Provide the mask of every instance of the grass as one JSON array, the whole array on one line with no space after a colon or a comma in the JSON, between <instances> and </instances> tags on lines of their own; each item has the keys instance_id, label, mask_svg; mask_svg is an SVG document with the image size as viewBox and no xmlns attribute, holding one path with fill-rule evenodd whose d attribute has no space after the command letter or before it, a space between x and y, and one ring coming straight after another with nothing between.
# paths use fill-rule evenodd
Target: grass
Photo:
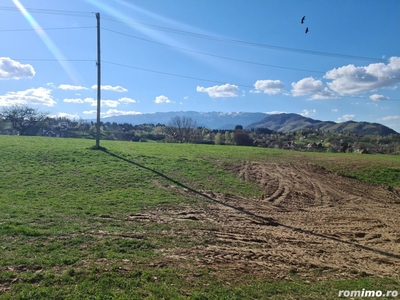
<instances>
[{"instance_id":1,"label":"grass","mask_svg":"<svg viewBox=\"0 0 400 300\"><path fill-rule=\"evenodd\" d=\"M400 187L400 155L380 155L382 154L375 155L357 154L339 153L335 154L329 153L323 153L316 155L305 153L306 157L311 161L341 175L355 178L359 180L378 185L385 185L391 187Z\"/></svg>"},{"instance_id":2,"label":"grass","mask_svg":"<svg viewBox=\"0 0 400 300\"><path fill-rule=\"evenodd\" d=\"M224 163L235 163L248 160L282 162L309 161L323 166L338 173L374 183L400 187L400 157L317 153L303 153L270 149L228 146L139 143L104 141L100 142L108 151L91 150L94 140L58 139L35 137L0 136L0 299L251 299L336 299L338 290L365 288L388 290L398 289L400 279L384 278L365 278L343 281L315 281L299 278L294 274L288 274L289 280L257 279L251 276L234 279L236 274L217 277L205 269L194 272L177 266L173 268L155 264L160 256L159 249L178 247L191 247L205 242L201 240L188 242L184 235L179 237L169 234L171 227L191 228L187 224L130 222L129 216L149 209L183 205L198 205L204 198L194 196L189 198L155 184L154 180L165 186L173 185L198 191L209 190L248 197L258 196L263 193L259 188L238 179L222 167Z\"/></svg>"}]
</instances>

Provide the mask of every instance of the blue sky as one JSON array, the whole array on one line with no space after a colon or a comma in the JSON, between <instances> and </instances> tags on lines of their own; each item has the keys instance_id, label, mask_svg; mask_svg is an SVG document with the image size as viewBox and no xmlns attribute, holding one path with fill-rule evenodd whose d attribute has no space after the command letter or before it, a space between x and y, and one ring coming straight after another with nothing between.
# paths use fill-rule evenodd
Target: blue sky
<instances>
[{"instance_id":1,"label":"blue sky","mask_svg":"<svg viewBox=\"0 0 400 300\"><path fill-rule=\"evenodd\" d=\"M339 122L350 120L383 123L400 133L400 0L337 0L333 1L245 0L71 0L67 1L19 0L0 0L0 107L16 104L26 105L47 111L52 115L86 119L95 119L97 95L97 67L96 12L100 13L101 30L102 118L113 115L176 111L264 112L269 113L287 112L298 113L311 118ZM299 21L306 16L304 25Z\"/></svg>"}]
</instances>

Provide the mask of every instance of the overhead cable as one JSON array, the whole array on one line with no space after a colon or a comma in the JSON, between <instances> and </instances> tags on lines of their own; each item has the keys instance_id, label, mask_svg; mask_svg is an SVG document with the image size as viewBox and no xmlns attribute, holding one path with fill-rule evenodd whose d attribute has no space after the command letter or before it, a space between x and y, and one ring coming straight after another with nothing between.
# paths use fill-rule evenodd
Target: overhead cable
<instances>
[{"instance_id":1,"label":"overhead cable","mask_svg":"<svg viewBox=\"0 0 400 300\"><path fill-rule=\"evenodd\" d=\"M168 44L162 43L155 41L127 34L117 31L101 27L102 30L129 37L132 38L159 45L176 49L184 51L202 55L212 57L233 61L250 64L263 66L268 67L290 70L306 72L310 72L324 74L327 72L306 69L302 69L282 66L266 64L264 63L250 61L232 58L213 54L198 51L180 47L174 46ZM400 79L396 77L384 77L374 76L375 78L390 79ZM348 76L357 77L358 75L347 74L341 76Z\"/></svg>"},{"instance_id":2,"label":"overhead cable","mask_svg":"<svg viewBox=\"0 0 400 300\"><path fill-rule=\"evenodd\" d=\"M387 60L379 58L368 57L343 54L327 52L309 50L272 45L265 44L246 41L234 39L225 38L186 31L174 29L166 27L153 25L145 23L130 21L103 15L103 19L117 22L130 24L135 24L139 26L149 27L158 30L166 31L195 37L205 39L213 40L223 42L239 44L260 48L263 48L276 50L294 52L314 55L335 57L342 58L362 60L372 61L377 62L386 62Z\"/></svg>"},{"instance_id":3,"label":"overhead cable","mask_svg":"<svg viewBox=\"0 0 400 300\"><path fill-rule=\"evenodd\" d=\"M213 80L201 78L177 74L166 72L154 70L138 67L133 66L124 64L107 61L102 60L102 63L118 66L126 68L134 69L142 71L150 72L164 75L177 77L194 80L198 80L202 81L207 82L222 84L226 84L228 82L225 82ZM345 98L352 99L364 99L373 100L369 97L363 96L338 96L335 98L331 98L332 100ZM250 88L254 89L256 87L248 85L244 84L234 84L237 86ZM381 101L400 101L400 99L385 99L383 100L378 100Z\"/></svg>"},{"instance_id":4,"label":"overhead cable","mask_svg":"<svg viewBox=\"0 0 400 300\"><path fill-rule=\"evenodd\" d=\"M45 31L54 30L62 30L79 29L92 29L97 27L95 26L86 26L84 27L64 27L46 28L41 28ZM34 31L38 29L30 28L25 28L23 29L0 29L0 32L15 32L30 31Z\"/></svg>"}]
</instances>

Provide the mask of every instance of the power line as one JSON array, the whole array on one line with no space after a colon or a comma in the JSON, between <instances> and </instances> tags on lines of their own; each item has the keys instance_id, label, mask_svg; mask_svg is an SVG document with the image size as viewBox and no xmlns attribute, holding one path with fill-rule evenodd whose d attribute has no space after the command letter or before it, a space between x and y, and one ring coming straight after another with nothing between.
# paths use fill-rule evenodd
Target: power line
<instances>
[{"instance_id":1,"label":"power line","mask_svg":"<svg viewBox=\"0 0 400 300\"><path fill-rule=\"evenodd\" d=\"M94 59L53 59L35 58L13 58L13 60L24 61L37 61L58 62L62 61L69 62L93 62L97 61Z\"/></svg>"},{"instance_id":2,"label":"power line","mask_svg":"<svg viewBox=\"0 0 400 300\"><path fill-rule=\"evenodd\" d=\"M102 18L104 19L121 23L134 24L139 26L148 27L158 30L166 31L195 37L223 42L239 44L260 48L270 49L284 51L301 53L314 55L335 57L342 58L362 60L372 61L377 62L386 62L386 60L377 58L350 55L335 53L309 50L271 45L246 41L219 37L192 32L174 29L166 27L153 25L145 23L138 22L125 20L108 16Z\"/></svg>"},{"instance_id":3,"label":"power line","mask_svg":"<svg viewBox=\"0 0 400 300\"><path fill-rule=\"evenodd\" d=\"M118 31L108 29L102 27L103 30L132 38L155 44L180 50L193 53L222 59L250 64L263 66L268 67L290 70L306 72L310 72L324 74L327 72L313 70L294 68L282 66L273 65L262 63L244 60L227 57L208 53L198 51L184 48L170 45L163 43L158 42L123 33ZM400 79L400 78L396 77L382 77L374 76L375 78L388 79ZM357 75L347 74L341 76L348 76L357 77Z\"/></svg>"},{"instance_id":4,"label":"power line","mask_svg":"<svg viewBox=\"0 0 400 300\"><path fill-rule=\"evenodd\" d=\"M104 61L101 62L108 64L134 69L149 72L160 74L177 77L188 79L197 80L221 84L226 84L226 82L224 82L213 80L195 77L194 77L166 72L153 70L137 67L124 64L116 63L102 60ZM241 84L235 84L238 86L246 87L250 88L254 88L254 86L252 86Z\"/></svg>"},{"instance_id":5,"label":"power line","mask_svg":"<svg viewBox=\"0 0 400 300\"><path fill-rule=\"evenodd\" d=\"M90 15L94 14L92 12L82 11L61 10L40 9L36 8L24 8L31 13L41 13L45 14L62 15L74 16L83 17L93 17L88 15L90 14ZM0 11L11 11L20 12L19 8L15 7L0 6Z\"/></svg>"},{"instance_id":6,"label":"power line","mask_svg":"<svg viewBox=\"0 0 400 300\"><path fill-rule=\"evenodd\" d=\"M139 26L149 27L158 30L167 31L179 34L187 35L195 37L223 42L233 43L262 48L284 51L294 52L307 54L351 59L364 60L378 62L386 62L386 60L384 59L368 57L343 54L328 52L308 50L303 49L286 47L252 42L234 39L224 38L187 31L180 30L166 27L128 20L105 15L101 18L111 21L130 24L135 24ZM49 14L66 15L84 17L92 17L88 15L94 12L81 11L59 10L25 8L31 13L42 13ZM19 9L15 7L10 7L0 6L0 11L19 11Z\"/></svg>"},{"instance_id":7,"label":"power line","mask_svg":"<svg viewBox=\"0 0 400 300\"><path fill-rule=\"evenodd\" d=\"M131 23L156 29L206 39L239 44L256 47L276 50L293 52L316 55L364 60L368 60L386 62L386 60L369 57L348 55L335 53L308 50L270 45L233 39L224 38L175 29L143 23L131 21L122 21L122 19L110 17L104 19L106 19L123 23ZM104 30L157 44L207 56L235 61L257 65L293 70L320 73L324 73L326 72L311 70L299 69L287 67L271 65L237 59L206 53L165 44L129 35L119 32L103 28ZM106 63L113 65L161 74L183 78L223 84L226 82L188 76L153 70L104 61ZM39 13L88 17L89 12L62 10L36 9L27 8L28 11L32 13ZM95 60L90 60L74 59L70 60L44 59L20 59L18 60L55 61L69 61L92 62ZM49 28L44 30L55 30L74 29L95 28L92 26L88 27ZM0 11L14 11L19 12L19 9L15 7L4 7L0 6ZM355 97L345 97L341 96L338 98L363 99L373 100L368 97L359 96ZM15 31L20 31L35 30L33 29L14 29L12 30L0 30L0 32ZM255 88L252 86L241 84L237 86L252 88ZM400 101L400 99L386 99L381 101ZM400 79L393 77L375 77L377 78ZM345 76L355 76L353 75L342 75Z\"/></svg>"},{"instance_id":8,"label":"power line","mask_svg":"<svg viewBox=\"0 0 400 300\"><path fill-rule=\"evenodd\" d=\"M108 29L102 27L103 30L122 35L147 42L156 44L189 52L207 56L223 59L234 61L251 64L269 67L285 69L298 71L311 72L324 74L326 72L312 70L293 68L273 65L256 62L249 61L243 60L212 54L202 52L188 49L180 47L170 45L138 37L131 35Z\"/></svg>"},{"instance_id":9,"label":"power line","mask_svg":"<svg viewBox=\"0 0 400 300\"><path fill-rule=\"evenodd\" d=\"M94 26L86 26L84 27L65 27L47 28L41 28L45 31L54 30L62 30L79 29L90 29L97 28ZM30 28L26 28L24 29L6 29L0 30L0 32L11 32L28 31L34 31L37 29Z\"/></svg>"},{"instance_id":10,"label":"power line","mask_svg":"<svg viewBox=\"0 0 400 300\"><path fill-rule=\"evenodd\" d=\"M198 80L208 82L222 84L226 84L226 82L219 81L201 78L171 73L167 72L159 71L143 68L118 63L107 61L101 61L104 63L117 66L133 69L160 74L170 76L194 80ZM363 99L372 100L371 98L364 96L339 96L336 98L332 98L332 100L342 99L346 98L347 99ZM234 84L237 86L250 88L254 89L256 87L248 85L244 84ZM400 99L386 99L382 100L377 101L379 102L382 101L400 101Z\"/></svg>"}]
</instances>

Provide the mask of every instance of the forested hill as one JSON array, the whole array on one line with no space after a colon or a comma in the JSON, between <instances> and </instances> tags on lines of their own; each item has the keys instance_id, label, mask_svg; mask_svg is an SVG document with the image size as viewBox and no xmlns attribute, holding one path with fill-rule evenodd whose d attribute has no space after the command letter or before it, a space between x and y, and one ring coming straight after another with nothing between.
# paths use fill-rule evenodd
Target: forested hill
<instances>
[{"instance_id":1,"label":"forested hill","mask_svg":"<svg viewBox=\"0 0 400 300\"><path fill-rule=\"evenodd\" d=\"M340 133L338 132L366 135L373 135L386 136L390 134L396 134L397 132L390 128L381 124L375 123L349 121L340 123L336 123L332 121L322 121L309 118L296 114L288 114L285 113L281 114L268 115L264 119L246 126L246 128L267 128L271 130L282 132L291 132L306 129L312 129Z\"/></svg>"}]
</instances>

